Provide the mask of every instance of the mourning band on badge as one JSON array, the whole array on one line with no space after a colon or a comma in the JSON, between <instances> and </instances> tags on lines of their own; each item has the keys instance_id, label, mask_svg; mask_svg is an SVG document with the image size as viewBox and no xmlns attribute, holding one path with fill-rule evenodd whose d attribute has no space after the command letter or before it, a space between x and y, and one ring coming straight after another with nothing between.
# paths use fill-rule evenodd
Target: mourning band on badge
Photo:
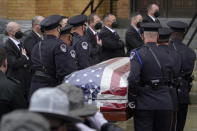
<instances>
[{"instance_id":1,"label":"mourning band on badge","mask_svg":"<svg viewBox=\"0 0 197 131\"><path fill-rule=\"evenodd\" d=\"M74 50L71 50L70 53L73 58L77 57L76 56L76 54Z\"/></svg>"},{"instance_id":2,"label":"mourning band on badge","mask_svg":"<svg viewBox=\"0 0 197 131\"><path fill-rule=\"evenodd\" d=\"M130 60L132 60L134 58L135 54L135 52L131 52L130 56Z\"/></svg>"},{"instance_id":3,"label":"mourning band on badge","mask_svg":"<svg viewBox=\"0 0 197 131\"><path fill-rule=\"evenodd\" d=\"M63 44L61 46L60 44L60 48L62 52L66 52L66 46L67 45Z\"/></svg>"},{"instance_id":4,"label":"mourning band on badge","mask_svg":"<svg viewBox=\"0 0 197 131\"><path fill-rule=\"evenodd\" d=\"M88 49L88 43L86 42L82 42L82 48L86 50Z\"/></svg>"}]
</instances>

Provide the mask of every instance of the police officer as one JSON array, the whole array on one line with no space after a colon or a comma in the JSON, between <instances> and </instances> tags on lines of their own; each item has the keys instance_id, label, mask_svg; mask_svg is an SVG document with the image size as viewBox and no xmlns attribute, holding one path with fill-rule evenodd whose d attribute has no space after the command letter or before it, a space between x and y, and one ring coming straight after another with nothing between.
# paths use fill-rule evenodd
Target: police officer
<instances>
[{"instance_id":1,"label":"police officer","mask_svg":"<svg viewBox=\"0 0 197 131\"><path fill-rule=\"evenodd\" d=\"M39 88L44 87L53 87L59 84L62 80L64 76L69 74L78 69L76 62L73 60L75 56L76 55L71 54L71 50L68 47L63 41L59 39L61 26L60 26L59 22L61 21L62 17L59 15L51 15L44 19L41 23L42 28L44 28L46 34L43 40L35 45L32 51L32 66L35 71L34 75L33 76L31 86L30 95L36 90Z\"/></svg>"},{"instance_id":2,"label":"police officer","mask_svg":"<svg viewBox=\"0 0 197 131\"><path fill-rule=\"evenodd\" d=\"M72 41L72 45L75 51L77 56L79 69L83 69L89 66L89 45L85 40L83 37L86 29L85 21L86 23L87 17L84 15L77 15L72 17L68 20L68 24L73 25L72 31L71 31L73 34Z\"/></svg>"},{"instance_id":3,"label":"police officer","mask_svg":"<svg viewBox=\"0 0 197 131\"><path fill-rule=\"evenodd\" d=\"M178 103L177 92L179 85L179 79L181 68L181 57L179 53L169 47L169 39L173 31L171 29L167 28L160 28L159 31L159 33L158 46L164 49L174 60L175 65L172 67L174 67L174 71L170 76L171 83L169 83L171 87L170 90L171 95L173 103L173 115L171 131L175 131L175 126L177 121L176 117L177 119Z\"/></svg>"},{"instance_id":4,"label":"police officer","mask_svg":"<svg viewBox=\"0 0 197 131\"><path fill-rule=\"evenodd\" d=\"M65 27L61 29L60 36L60 38L66 45L71 46L72 42L72 35L71 30L73 26L71 25L66 25Z\"/></svg>"},{"instance_id":5,"label":"police officer","mask_svg":"<svg viewBox=\"0 0 197 131\"><path fill-rule=\"evenodd\" d=\"M196 55L194 51L186 46L186 45L182 43L183 37L184 39L184 34L188 26L186 23L179 21L172 21L167 24L174 32L171 37L170 46L173 49L178 52L181 56L181 64L182 62L181 69L180 86L178 90L178 102L179 102L177 118L177 125L176 130L179 131L183 131L186 120L186 118L188 110L188 105L190 101L189 98L189 93L191 89L192 85L192 76L191 76L193 71L196 57Z\"/></svg>"},{"instance_id":6,"label":"police officer","mask_svg":"<svg viewBox=\"0 0 197 131\"><path fill-rule=\"evenodd\" d=\"M128 91L129 107L134 108L134 104L131 102L135 102L134 125L135 131L166 131L170 130L171 121L173 105L172 100L170 94L169 82L170 78L169 79L170 74L174 71L174 59L164 50L156 45L158 36L158 29L161 25L157 23L146 23L141 25L144 30L143 36L145 45L139 48L132 51L130 55L130 59L131 68L130 73L128 79L129 87Z\"/></svg>"}]
</instances>

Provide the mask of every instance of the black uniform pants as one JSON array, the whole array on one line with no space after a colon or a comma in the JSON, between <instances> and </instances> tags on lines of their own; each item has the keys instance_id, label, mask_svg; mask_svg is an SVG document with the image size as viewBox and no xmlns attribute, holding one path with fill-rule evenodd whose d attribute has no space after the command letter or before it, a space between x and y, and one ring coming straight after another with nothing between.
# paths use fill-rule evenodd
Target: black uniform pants
<instances>
[{"instance_id":1,"label":"black uniform pants","mask_svg":"<svg viewBox=\"0 0 197 131\"><path fill-rule=\"evenodd\" d=\"M179 103L178 111L177 116L177 126L176 131L183 131L185 125L188 109L188 104L181 104Z\"/></svg>"},{"instance_id":2,"label":"black uniform pants","mask_svg":"<svg viewBox=\"0 0 197 131\"><path fill-rule=\"evenodd\" d=\"M176 131L177 121L177 111L173 111L172 125L171 131Z\"/></svg>"},{"instance_id":3,"label":"black uniform pants","mask_svg":"<svg viewBox=\"0 0 197 131\"><path fill-rule=\"evenodd\" d=\"M136 110L134 114L134 125L135 131L170 131L171 127L171 122L173 114L172 111L168 110Z\"/></svg>"}]
</instances>

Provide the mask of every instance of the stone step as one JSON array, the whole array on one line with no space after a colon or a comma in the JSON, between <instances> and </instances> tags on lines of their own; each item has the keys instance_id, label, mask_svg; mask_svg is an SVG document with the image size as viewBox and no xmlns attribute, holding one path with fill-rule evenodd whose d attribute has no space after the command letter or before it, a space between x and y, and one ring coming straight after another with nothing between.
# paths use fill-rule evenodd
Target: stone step
<instances>
[{"instance_id":1,"label":"stone step","mask_svg":"<svg viewBox=\"0 0 197 131\"><path fill-rule=\"evenodd\" d=\"M197 104L197 92L190 92L190 100L191 104Z\"/></svg>"}]
</instances>

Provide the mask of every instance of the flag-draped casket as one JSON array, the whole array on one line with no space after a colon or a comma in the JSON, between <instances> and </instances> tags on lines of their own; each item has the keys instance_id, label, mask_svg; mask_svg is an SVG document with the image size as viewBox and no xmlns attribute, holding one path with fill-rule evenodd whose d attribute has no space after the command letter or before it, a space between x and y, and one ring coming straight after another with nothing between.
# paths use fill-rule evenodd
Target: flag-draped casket
<instances>
[{"instance_id":1,"label":"flag-draped casket","mask_svg":"<svg viewBox=\"0 0 197 131\"><path fill-rule=\"evenodd\" d=\"M66 83L70 83L75 85L83 90L85 96L86 102L93 104L95 104L100 110L100 111L105 113L108 112L108 114L113 113L115 116L115 113L121 113L125 114L127 110L128 105L127 94L128 84L127 79L129 74L130 68L130 61L129 57L120 57L112 59L111 59L98 64L79 71L77 71L65 77L64 82ZM116 120L124 120L119 118ZM110 116L108 117L114 117L112 116L114 115ZM121 116L116 116L119 117Z\"/></svg>"}]
</instances>

